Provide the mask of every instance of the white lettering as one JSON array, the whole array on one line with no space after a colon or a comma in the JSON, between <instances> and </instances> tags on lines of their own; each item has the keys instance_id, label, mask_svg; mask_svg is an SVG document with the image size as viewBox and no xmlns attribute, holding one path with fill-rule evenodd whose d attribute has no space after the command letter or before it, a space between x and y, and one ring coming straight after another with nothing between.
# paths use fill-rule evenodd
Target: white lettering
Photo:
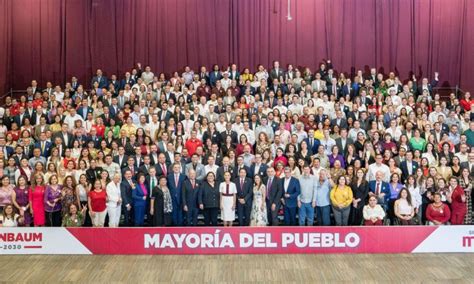
<instances>
[{"instance_id":1,"label":"white lettering","mask_svg":"<svg viewBox=\"0 0 474 284\"><path fill-rule=\"evenodd\" d=\"M160 240L160 235L158 234L151 235L149 234L145 234L144 237L144 247L147 248L153 247L158 249Z\"/></svg>"},{"instance_id":2,"label":"white lettering","mask_svg":"<svg viewBox=\"0 0 474 284\"><path fill-rule=\"evenodd\" d=\"M245 233L241 233L239 239L239 243L241 248L247 248L252 246L253 240L252 235Z\"/></svg>"},{"instance_id":3,"label":"white lettering","mask_svg":"<svg viewBox=\"0 0 474 284\"><path fill-rule=\"evenodd\" d=\"M222 241L220 245L220 248L228 247L230 248L234 248L235 246L233 241L230 235L231 234L225 233L227 234L224 234Z\"/></svg>"},{"instance_id":4,"label":"white lettering","mask_svg":"<svg viewBox=\"0 0 474 284\"><path fill-rule=\"evenodd\" d=\"M294 235L290 233L283 233L282 236L282 247L286 247L290 244L294 242Z\"/></svg>"}]
</instances>

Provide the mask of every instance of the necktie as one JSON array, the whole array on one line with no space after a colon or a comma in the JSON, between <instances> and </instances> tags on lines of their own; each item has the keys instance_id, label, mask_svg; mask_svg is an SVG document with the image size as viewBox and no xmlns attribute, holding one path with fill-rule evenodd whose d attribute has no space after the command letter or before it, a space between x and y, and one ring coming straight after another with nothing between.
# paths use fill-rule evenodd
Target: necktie
<instances>
[{"instance_id":1,"label":"necktie","mask_svg":"<svg viewBox=\"0 0 474 284\"><path fill-rule=\"evenodd\" d=\"M269 194L271 189L272 183L272 178L269 178L267 185L267 190L266 195L268 200L269 198Z\"/></svg>"},{"instance_id":2,"label":"necktie","mask_svg":"<svg viewBox=\"0 0 474 284\"><path fill-rule=\"evenodd\" d=\"M43 142L45 141L41 142L42 143L41 148L42 153L44 153L45 147L45 143Z\"/></svg>"},{"instance_id":3,"label":"necktie","mask_svg":"<svg viewBox=\"0 0 474 284\"><path fill-rule=\"evenodd\" d=\"M133 177L134 175L134 169L132 168L130 168L132 175Z\"/></svg>"},{"instance_id":4,"label":"necktie","mask_svg":"<svg viewBox=\"0 0 474 284\"><path fill-rule=\"evenodd\" d=\"M227 170L227 166L224 167L224 172L225 172L229 171Z\"/></svg>"},{"instance_id":5,"label":"necktie","mask_svg":"<svg viewBox=\"0 0 474 284\"><path fill-rule=\"evenodd\" d=\"M193 179L192 181L191 179L192 189L196 188L195 187L195 180Z\"/></svg>"},{"instance_id":6,"label":"necktie","mask_svg":"<svg viewBox=\"0 0 474 284\"><path fill-rule=\"evenodd\" d=\"M244 181L241 177L240 188L242 193L243 191L243 189Z\"/></svg>"},{"instance_id":7,"label":"necktie","mask_svg":"<svg viewBox=\"0 0 474 284\"><path fill-rule=\"evenodd\" d=\"M176 189L178 187L179 179L179 177L176 173L175 176L175 181Z\"/></svg>"},{"instance_id":8,"label":"necktie","mask_svg":"<svg viewBox=\"0 0 474 284\"><path fill-rule=\"evenodd\" d=\"M165 175L167 175L166 167L162 164L161 164L163 175L167 176Z\"/></svg>"},{"instance_id":9,"label":"necktie","mask_svg":"<svg viewBox=\"0 0 474 284\"><path fill-rule=\"evenodd\" d=\"M378 196L380 193L380 183L377 183L376 186L376 195Z\"/></svg>"},{"instance_id":10,"label":"necktie","mask_svg":"<svg viewBox=\"0 0 474 284\"><path fill-rule=\"evenodd\" d=\"M151 185L151 189L154 189L155 185L155 177L152 177Z\"/></svg>"}]
</instances>

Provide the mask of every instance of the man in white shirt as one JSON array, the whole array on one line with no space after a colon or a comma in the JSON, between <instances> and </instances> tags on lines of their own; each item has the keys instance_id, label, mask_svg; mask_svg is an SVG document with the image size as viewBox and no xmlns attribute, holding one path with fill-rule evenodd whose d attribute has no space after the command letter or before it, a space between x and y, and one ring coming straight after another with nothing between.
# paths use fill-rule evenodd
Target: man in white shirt
<instances>
[{"instance_id":1,"label":"man in white shirt","mask_svg":"<svg viewBox=\"0 0 474 284\"><path fill-rule=\"evenodd\" d=\"M390 170L388 166L382 163L383 162L383 158L382 154L377 154L375 158L376 162L370 165L369 166L367 174L366 179L369 182L373 180L375 180L377 171L381 171L383 174L383 178L382 176L383 181L388 182L390 181Z\"/></svg>"},{"instance_id":2,"label":"man in white shirt","mask_svg":"<svg viewBox=\"0 0 474 284\"><path fill-rule=\"evenodd\" d=\"M65 122L68 126L68 130L71 131L75 128L75 122L78 120L82 121L83 124L84 122L84 121L82 117L76 113L76 109L75 108L71 106L69 109L69 115L66 116L64 120L64 124Z\"/></svg>"},{"instance_id":3,"label":"man in white shirt","mask_svg":"<svg viewBox=\"0 0 474 284\"><path fill-rule=\"evenodd\" d=\"M121 183L121 175L117 173L113 175L112 181L106 186L107 198L107 211L109 218L109 227L118 227L121 215L121 205L122 203L120 181Z\"/></svg>"},{"instance_id":4,"label":"man in white shirt","mask_svg":"<svg viewBox=\"0 0 474 284\"><path fill-rule=\"evenodd\" d=\"M239 143L241 143L240 139L241 135L245 135L247 139L247 142L254 146L255 142L255 132L249 128L249 122L247 121L243 123L243 129L238 133Z\"/></svg>"},{"instance_id":5,"label":"man in white shirt","mask_svg":"<svg viewBox=\"0 0 474 284\"><path fill-rule=\"evenodd\" d=\"M217 169L219 168L215 163L214 155L213 157L212 155L208 157L208 163L204 168L206 176L209 172L213 172L215 176L217 173Z\"/></svg>"}]
</instances>

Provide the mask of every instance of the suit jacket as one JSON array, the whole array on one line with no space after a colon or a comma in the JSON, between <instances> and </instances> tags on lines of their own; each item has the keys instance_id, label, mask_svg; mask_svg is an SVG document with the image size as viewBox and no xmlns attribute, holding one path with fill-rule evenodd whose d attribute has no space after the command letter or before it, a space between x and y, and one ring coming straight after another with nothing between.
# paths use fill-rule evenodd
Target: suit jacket
<instances>
[{"instance_id":1,"label":"suit jacket","mask_svg":"<svg viewBox=\"0 0 474 284\"><path fill-rule=\"evenodd\" d=\"M272 183L268 193L267 200L272 204L276 204L277 211L280 208L281 204L281 199L283 196L283 185L280 178L276 177L274 177L272 181ZM267 177L264 181L264 182L267 188L268 186L269 178Z\"/></svg>"},{"instance_id":2,"label":"suit jacket","mask_svg":"<svg viewBox=\"0 0 474 284\"><path fill-rule=\"evenodd\" d=\"M124 168L128 166L128 156L126 155L124 155L121 162L120 161L119 156L117 155L113 157L113 162L118 164L121 167L119 168Z\"/></svg>"},{"instance_id":3,"label":"suit jacket","mask_svg":"<svg viewBox=\"0 0 474 284\"><path fill-rule=\"evenodd\" d=\"M126 84L129 84L131 88L135 83L135 81L131 77L128 79L125 78L121 80L120 89L124 89Z\"/></svg>"},{"instance_id":4,"label":"suit jacket","mask_svg":"<svg viewBox=\"0 0 474 284\"><path fill-rule=\"evenodd\" d=\"M224 166L221 166L217 169L216 174L216 182L219 184L224 181ZM228 165L228 170L230 173L232 178L233 178L235 173L234 168L235 167L229 166Z\"/></svg>"},{"instance_id":5,"label":"suit jacket","mask_svg":"<svg viewBox=\"0 0 474 284\"><path fill-rule=\"evenodd\" d=\"M347 152L347 146L354 143L351 138L346 138L345 148L343 148L342 141L342 139L340 137L335 140L337 147L338 145L339 151L339 152L345 155Z\"/></svg>"},{"instance_id":6,"label":"suit jacket","mask_svg":"<svg viewBox=\"0 0 474 284\"><path fill-rule=\"evenodd\" d=\"M310 142L310 138L305 138L304 140L307 144L308 145L308 149L314 154L317 153L319 145L320 145L320 141L318 139L314 138L313 139L313 143L311 147Z\"/></svg>"},{"instance_id":7,"label":"suit jacket","mask_svg":"<svg viewBox=\"0 0 474 284\"><path fill-rule=\"evenodd\" d=\"M250 205L253 199L253 183L252 179L248 178L249 177L244 178L244 182L245 183L241 184L241 178L237 176L234 180L237 190L237 199L242 199L242 197L245 201L245 205Z\"/></svg>"},{"instance_id":8,"label":"suit jacket","mask_svg":"<svg viewBox=\"0 0 474 284\"><path fill-rule=\"evenodd\" d=\"M85 121L87 118L87 116L90 112L92 115L93 111L92 107L85 107L85 108L81 106L77 110L77 114L79 114ZM86 112L84 115L84 111Z\"/></svg>"},{"instance_id":9,"label":"suit jacket","mask_svg":"<svg viewBox=\"0 0 474 284\"><path fill-rule=\"evenodd\" d=\"M429 83L427 86L430 94L432 94L433 88L434 88L438 85L439 81L435 80L433 80L430 85ZM418 91L418 95L421 95L423 92L423 88L422 84L419 84L417 89Z\"/></svg>"},{"instance_id":10,"label":"suit jacket","mask_svg":"<svg viewBox=\"0 0 474 284\"><path fill-rule=\"evenodd\" d=\"M19 127L23 125L23 122L25 118L30 118L30 122L33 123L35 122L31 122L31 119L29 115L25 112L21 118L19 114L14 117L14 121Z\"/></svg>"},{"instance_id":11,"label":"suit jacket","mask_svg":"<svg viewBox=\"0 0 474 284\"><path fill-rule=\"evenodd\" d=\"M35 140L39 140L40 135L42 131L41 130L42 126L40 125L36 125L34 129L34 136ZM48 124L46 124L43 129L44 129L43 131L45 132L49 130L50 130L50 125Z\"/></svg>"},{"instance_id":12,"label":"suit jacket","mask_svg":"<svg viewBox=\"0 0 474 284\"><path fill-rule=\"evenodd\" d=\"M44 151L41 146L41 141L39 141L35 143L34 148L38 148L41 149L41 156L46 158L49 157L50 151L52 147L52 143L48 141L45 141L44 144Z\"/></svg>"},{"instance_id":13,"label":"suit jacket","mask_svg":"<svg viewBox=\"0 0 474 284\"><path fill-rule=\"evenodd\" d=\"M121 191L122 204L125 206L129 204L132 205L132 187L127 180L123 180L120 185Z\"/></svg>"},{"instance_id":14,"label":"suit jacket","mask_svg":"<svg viewBox=\"0 0 474 284\"><path fill-rule=\"evenodd\" d=\"M283 69L281 68L278 69L278 72L277 70L273 68L270 72L269 75L269 82L273 81L273 79L278 79L279 81L280 77L285 77L285 73ZM271 85L270 83L269 85Z\"/></svg>"},{"instance_id":15,"label":"suit jacket","mask_svg":"<svg viewBox=\"0 0 474 284\"><path fill-rule=\"evenodd\" d=\"M66 135L64 135L63 132L58 132L55 136L55 137L59 137L61 138L63 142L63 146L68 148L72 148L73 144L73 140L74 136L68 132ZM65 137L66 136L67 136L68 142L66 146L65 142Z\"/></svg>"},{"instance_id":16,"label":"suit jacket","mask_svg":"<svg viewBox=\"0 0 474 284\"><path fill-rule=\"evenodd\" d=\"M341 118L338 125L337 120L338 119L335 119L331 120L331 125L332 129L335 125L337 125L341 128L343 128L347 129L348 127L347 120L343 118Z\"/></svg>"},{"instance_id":17,"label":"suit jacket","mask_svg":"<svg viewBox=\"0 0 474 284\"><path fill-rule=\"evenodd\" d=\"M291 177L286 192L285 190L284 181L285 183L285 178L281 178L281 184L283 191L283 195L285 202L285 206L289 208L293 208L297 207L297 197L300 195L301 191L299 180L293 177ZM290 195L289 197L285 197L285 193Z\"/></svg>"},{"instance_id":18,"label":"suit jacket","mask_svg":"<svg viewBox=\"0 0 474 284\"><path fill-rule=\"evenodd\" d=\"M236 166L235 168L234 166L233 172L234 170L234 174L232 178L234 179L238 177L239 177L239 171L240 167ZM241 167L245 169L247 173L247 177L252 177L251 173L250 175L250 168L244 165Z\"/></svg>"},{"instance_id":19,"label":"suit jacket","mask_svg":"<svg viewBox=\"0 0 474 284\"><path fill-rule=\"evenodd\" d=\"M382 181L381 184L380 189L380 193L384 193L384 204L387 204L390 198L391 192L390 193L390 188L388 183ZM376 192L376 180L373 180L369 182L369 191L375 194Z\"/></svg>"},{"instance_id":20,"label":"suit jacket","mask_svg":"<svg viewBox=\"0 0 474 284\"><path fill-rule=\"evenodd\" d=\"M267 176L267 172L268 166L266 164L262 163L261 165L260 163L260 167L257 174L264 178ZM255 169L256 165L254 164L252 164L250 168L250 175L253 176L255 175Z\"/></svg>"},{"instance_id":21,"label":"suit jacket","mask_svg":"<svg viewBox=\"0 0 474 284\"><path fill-rule=\"evenodd\" d=\"M195 170L196 172L196 178L198 181L202 181L204 180L206 176L204 164L198 163L197 162ZM193 169L193 165L192 163L188 163L185 167L185 173L188 178L189 178L189 174L188 174L190 169Z\"/></svg>"},{"instance_id":22,"label":"suit jacket","mask_svg":"<svg viewBox=\"0 0 474 284\"><path fill-rule=\"evenodd\" d=\"M221 132L221 141L225 142L226 141L226 137L229 136L231 137L233 145L238 143L238 137L237 132L233 131L230 132L230 135L226 129L225 131Z\"/></svg>"},{"instance_id":23,"label":"suit jacket","mask_svg":"<svg viewBox=\"0 0 474 284\"><path fill-rule=\"evenodd\" d=\"M220 71L217 72L213 71L211 72L209 72L209 82L212 87L214 87L215 86L217 81L221 79L222 79L222 75Z\"/></svg>"},{"instance_id":24,"label":"suit jacket","mask_svg":"<svg viewBox=\"0 0 474 284\"><path fill-rule=\"evenodd\" d=\"M223 157L222 154L218 152L216 155L215 162L216 165L221 166L222 164ZM209 155L206 155L203 161L203 164L206 165L208 164L208 159L210 155L211 157L211 154L207 154Z\"/></svg>"},{"instance_id":25,"label":"suit jacket","mask_svg":"<svg viewBox=\"0 0 474 284\"><path fill-rule=\"evenodd\" d=\"M154 165L156 169L156 175L159 176L165 175L163 171L162 165L159 163L157 163ZM168 167L168 165L166 165L166 162L164 165L166 169L166 176L171 172Z\"/></svg>"},{"instance_id":26,"label":"suit jacket","mask_svg":"<svg viewBox=\"0 0 474 284\"><path fill-rule=\"evenodd\" d=\"M133 191L132 189L132 195L133 205L136 206L146 206L146 200L143 199L143 197L147 197L146 196L141 187L137 182Z\"/></svg>"},{"instance_id":27,"label":"suit jacket","mask_svg":"<svg viewBox=\"0 0 474 284\"><path fill-rule=\"evenodd\" d=\"M200 187L200 181L196 180L195 181L195 185L193 188L191 181L188 179L186 179L183 184L182 205L188 207L188 210L192 208L198 208L199 203L198 203Z\"/></svg>"},{"instance_id":28,"label":"suit jacket","mask_svg":"<svg viewBox=\"0 0 474 284\"><path fill-rule=\"evenodd\" d=\"M185 179L185 175L181 173L179 175L178 180L178 184L176 187L175 180L175 175L173 172L169 174L167 178L168 182L167 184L171 194L173 203L174 209L178 210L182 210L182 205L181 207L182 202L182 198L183 186Z\"/></svg>"},{"instance_id":29,"label":"suit jacket","mask_svg":"<svg viewBox=\"0 0 474 284\"><path fill-rule=\"evenodd\" d=\"M105 76L101 76L100 79L98 76L94 76L92 79L91 84L92 89L95 82L98 82L99 84L98 88L108 88L108 80Z\"/></svg>"},{"instance_id":30,"label":"suit jacket","mask_svg":"<svg viewBox=\"0 0 474 284\"><path fill-rule=\"evenodd\" d=\"M139 168L138 167L138 172L142 173L146 176L150 175L149 174L149 169L154 166L152 166L150 163L148 166L143 163L142 162Z\"/></svg>"},{"instance_id":31,"label":"suit jacket","mask_svg":"<svg viewBox=\"0 0 474 284\"><path fill-rule=\"evenodd\" d=\"M406 160L400 163L400 168L402 172L402 182L404 182L405 183L409 175L409 173L407 165L407 161ZM414 175L419 166L417 162L416 161L412 161L412 174Z\"/></svg>"},{"instance_id":32,"label":"suit jacket","mask_svg":"<svg viewBox=\"0 0 474 284\"><path fill-rule=\"evenodd\" d=\"M170 111L166 110L166 113L165 111L162 110L158 112L158 118L161 122L163 116L165 117L165 121L167 121L172 117L172 113ZM164 112L165 112L165 114L163 114Z\"/></svg>"}]
</instances>

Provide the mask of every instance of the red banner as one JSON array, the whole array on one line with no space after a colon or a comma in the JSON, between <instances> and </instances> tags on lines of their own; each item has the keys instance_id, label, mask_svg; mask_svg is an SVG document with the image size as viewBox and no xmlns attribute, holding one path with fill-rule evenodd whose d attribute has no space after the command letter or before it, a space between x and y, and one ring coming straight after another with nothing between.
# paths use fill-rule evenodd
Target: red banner
<instances>
[{"instance_id":1,"label":"red banner","mask_svg":"<svg viewBox=\"0 0 474 284\"><path fill-rule=\"evenodd\" d=\"M68 229L78 240L94 254L236 254L271 254L294 253L410 253L437 228L435 227L375 227L272 227L257 228L245 227L219 228L197 227L195 228L146 228L84 229L80 228Z\"/></svg>"}]
</instances>

